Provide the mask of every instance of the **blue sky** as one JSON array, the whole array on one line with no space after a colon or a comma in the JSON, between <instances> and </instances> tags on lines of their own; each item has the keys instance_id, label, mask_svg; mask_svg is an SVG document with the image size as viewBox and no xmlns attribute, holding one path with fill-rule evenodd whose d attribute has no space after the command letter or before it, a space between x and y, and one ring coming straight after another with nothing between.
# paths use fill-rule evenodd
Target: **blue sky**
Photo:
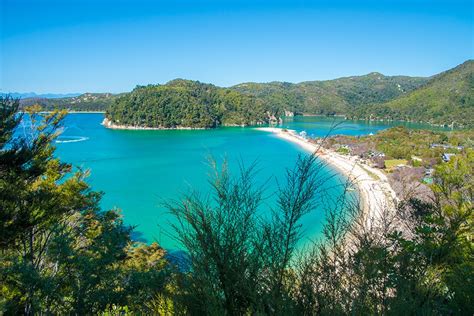
<instances>
[{"instance_id":1,"label":"blue sky","mask_svg":"<svg viewBox=\"0 0 474 316\"><path fill-rule=\"evenodd\" d=\"M0 58L0 91L7 92L67 93L72 92L120 92L132 90L137 84L164 83L175 78L187 78L224 86L251 81L257 82L322 80L377 71L389 75L429 76L453 67L474 56L473 1L450 0L446 1L431 0L285 1L240 0L230 1L97 0L93 1L61 0L1 0Z\"/></svg>"}]
</instances>

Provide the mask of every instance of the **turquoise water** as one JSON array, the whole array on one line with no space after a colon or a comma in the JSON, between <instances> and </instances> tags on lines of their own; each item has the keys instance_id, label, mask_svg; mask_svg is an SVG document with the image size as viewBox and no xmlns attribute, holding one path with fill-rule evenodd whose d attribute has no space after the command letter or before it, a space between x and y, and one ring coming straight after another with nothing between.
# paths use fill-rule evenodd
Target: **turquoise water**
<instances>
[{"instance_id":1,"label":"turquoise water","mask_svg":"<svg viewBox=\"0 0 474 316\"><path fill-rule=\"evenodd\" d=\"M88 180L93 189L105 192L102 202L103 209L121 208L125 223L136 226L136 238L149 242L157 241L169 249L179 248L169 227L173 219L162 205L162 201L179 198L182 193L192 189L206 192L209 188L207 175L211 170L207 162L210 155L221 162L226 157L234 173L240 161L248 166L256 161L259 170L257 181L262 185L268 179L265 203L261 210L264 214L273 202L277 179L283 180L285 168L293 166L298 156L302 151L298 146L284 141L268 133L257 131L251 128L222 128L213 130L175 131L127 131L106 129L100 125L104 114L70 114L65 118L64 131L57 141L57 155L63 160L83 169L90 169L91 174ZM305 117L286 120L283 127L299 130L307 130L310 135L325 135L332 124L332 120L318 117ZM369 125L362 122L346 122L335 132L341 134L360 135L376 132L388 126L380 124ZM321 232L324 210L321 206L303 219L306 238L313 238ZM332 198L342 193L341 183L345 180L338 175L325 184ZM326 168L325 174L336 173L333 169Z\"/></svg>"}]
</instances>

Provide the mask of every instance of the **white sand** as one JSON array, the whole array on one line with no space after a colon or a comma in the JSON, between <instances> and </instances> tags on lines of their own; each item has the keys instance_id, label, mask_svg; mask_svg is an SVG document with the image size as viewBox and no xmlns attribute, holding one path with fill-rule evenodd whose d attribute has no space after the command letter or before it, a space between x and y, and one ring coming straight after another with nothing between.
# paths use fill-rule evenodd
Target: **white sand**
<instances>
[{"instance_id":1,"label":"white sand","mask_svg":"<svg viewBox=\"0 0 474 316\"><path fill-rule=\"evenodd\" d=\"M381 218L382 212L393 209L396 199L396 195L391 187L385 174L379 170L358 162L356 157L341 155L332 151L321 148L319 145L312 143L300 136L294 130L284 130L280 128L255 128L258 130L272 133L278 137L297 144L310 153L316 153L319 157L351 179L352 182L357 186L364 209L364 221L370 227L373 222L377 222Z\"/></svg>"}]
</instances>

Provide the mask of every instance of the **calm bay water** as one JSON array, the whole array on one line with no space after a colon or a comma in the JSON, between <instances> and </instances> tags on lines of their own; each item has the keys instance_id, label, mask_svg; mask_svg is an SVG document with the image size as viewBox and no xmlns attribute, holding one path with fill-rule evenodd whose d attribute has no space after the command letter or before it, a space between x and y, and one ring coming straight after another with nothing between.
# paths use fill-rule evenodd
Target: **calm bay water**
<instances>
[{"instance_id":1,"label":"calm bay water","mask_svg":"<svg viewBox=\"0 0 474 316\"><path fill-rule=\"evenodd\" d=\"M91 174L88 180L93 189L105 192L102 202L103 209L121 208L125 223L136 226L137 238L148 242L157 241L166 248L173 249L178 247L170 227L173 218L162 205L163 200L177 199L182 193L192 189L207 192L209 188L207 176L211 170L208 163L210 155L221 163L225 157L235 175L239 162L247 166L254 162L258 163L258 171L257 183L263 184L268 180L266 193L268 197L262 209L263 214L273 204L276 187L276 178L283 182L285 169L294 165L298 155L304 152L296 145L283 141L268 133L257 131L251 128L223 128L212 130L178 131L126 131L106 129L100 125L104 114L69 114L65 120L65 128L57 143L57 155L63 160L81 168L90 169ZM308 131L308 135L326 135L334 120L318 117L299 117L284 121L282 127ZM345 122L334 132L339 134L358 135L374 133L388 126L379 123L369 125L363 122ZM303 227L307 238L313 238L321 232L325 212L320 208L307 215L304 219ZM341 194L343 189L340 185L344 180L343 176L337 175L325 184L333 197ZM335 173L333 169L327 168L326 173Z\"/></svg>"}]
</instances>

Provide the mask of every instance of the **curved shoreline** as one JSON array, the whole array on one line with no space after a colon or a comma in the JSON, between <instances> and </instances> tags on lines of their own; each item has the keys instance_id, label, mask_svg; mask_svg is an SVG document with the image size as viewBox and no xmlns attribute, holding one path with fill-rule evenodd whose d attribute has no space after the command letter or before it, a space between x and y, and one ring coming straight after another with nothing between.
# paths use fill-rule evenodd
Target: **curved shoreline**
<instances>
[{"instance_id":1,"label":"curved shoreline","mask_svg":"<svg viewBox=\"0 0 474 316\"><path fill-rule=\"evenodd\" d=\"M296 144L309 153L317 153L318 156L351 180L357 187L359 191L363 206L364 220L367 225L371 225L375 221L380 220L383 213L394 208L394 203L397 199L395 193L391 187L385 174L381 171L364 164L359 163L354 156L344 156L323 148L319 144L312 143L300 136L294 130L286 130L279 128L272 128L254 128L257 130L269 132L282 139Z\"/></svg>"}]
</instances>

